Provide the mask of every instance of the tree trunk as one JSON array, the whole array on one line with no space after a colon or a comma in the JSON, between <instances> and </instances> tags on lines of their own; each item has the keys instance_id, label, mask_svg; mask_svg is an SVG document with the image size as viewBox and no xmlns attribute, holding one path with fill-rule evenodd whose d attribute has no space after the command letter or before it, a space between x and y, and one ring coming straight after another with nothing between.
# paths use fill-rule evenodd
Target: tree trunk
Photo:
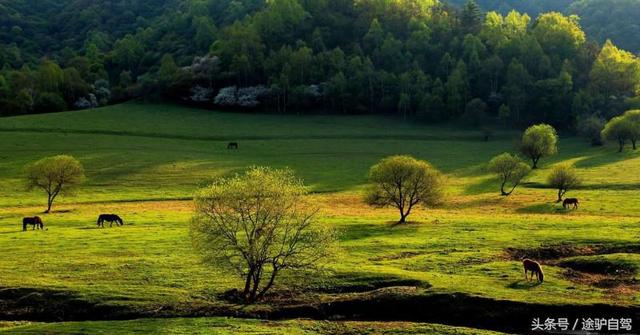
<instances>
[{"instance_id":1,"label":"tree trunk","mask_svg":"<svg viewBox=\"0 0 640 335\"><path fill-rule=\"evenodd\" d=\"M246 277L245 282L245 286L243 292L243 298L246 300L244 301L248 301L250 292L253 275L254 270L250 268L249 272Z\"/></svg>"},{"instance_id":2,"label":"tree trunk","mask_svg":"<svg viewBox=\"0 0 640 335\"><path fill-rule=\"evenodd\" d=\"M47 211L46 209L45 213L50 213L53 201L53 199L51 195L48 196L47 205Z\"/></svg>"},{"instance_id":3,"label":"tree trunk","mask_svg":"<svg viewBox=\"0 0 640 335\"><path fill-rule=\"evenodd\" d=\"M636 140L634 140L636 139L632 140L632 144L633 150L636 150L637 149L636 144Z\"/></svg>"},{"instance_id":4,"label":"tree trunk","mask_svg":"<svg viewBox=\"0 0 640 335\"><path fill-rule=\"evenodd\" d=\"M510 192L508 193L506 192L504 188L505 188L506 181L503 181L501 185L501 195L503 196L507 196L511 193Z\"/></svg>"},{"instance_id":5,"label":"tree trunk","mask_svg":"<svg viewBox=\"0 0 640 335\"><path fill-rule=\"evenodd\" d=\"M532 169L536 169L538 168L538 164L537 166L539 160L539 156L538 158L532 158Z\"/></svg>"},{"instance_id":6,"label":"tree trunk","mask_svg":"<svg viewBox=\"0 0 640 335\"><path fill-rule=\"evenodd\" d=\"M407 218L408 214L404 213L403 210L400 210L401 217L399 221L398 220L398 224L405 224L406 222L406 216Z\"/></svg>"},{"instance_id":7,"label":"tree trunk","mask_svg":"<svg viewBox=\"0 0 640 335\"><path fill-rule=\"evenodd\" d=\"M623 150L624 146L624 142L623 140L619 140L619 148L618 152L621 153Z\"/></svg>"},{"instance_id":8,"label":"tree trunk","mask_svg":"<svg viewBox=\"0 0 640 335\"><path fill-rule=\"evenodd\" d=\"M558 198L557 203L562 202L564 194L567 192L562 189L559 189L558 192Z\"/></svg>"},{"instance_id":9,"label":"tree trunk","mask_svg":"<svg viewBox=\"0 0 640 335\"><path fill-rule=\"evenodd\" d=\"M278 271L274 266L269 281L265 287L264 287L256 297L256 300L258 300L262 298L265 294L272 286L273 284Z\"/></svg>"}]
</instances>

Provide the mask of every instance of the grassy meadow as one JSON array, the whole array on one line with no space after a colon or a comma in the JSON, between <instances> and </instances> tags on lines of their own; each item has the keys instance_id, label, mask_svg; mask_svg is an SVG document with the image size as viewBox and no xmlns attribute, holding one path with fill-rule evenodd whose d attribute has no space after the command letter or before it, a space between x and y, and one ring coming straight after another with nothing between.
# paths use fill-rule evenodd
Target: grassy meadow
<instances>
[{"instance_id":1,"label":"grassy meadow","mask_svg":"<svg viewBox=\"0 0 640 335\"><path fill-rule=\"evenodd\" d=\"M88 301L146 311L169 307L184 316L195 307L233 309L238 307L219 299L220 294L241 284L236 277L202 265L189 243L188 226L192 213L191 194L214 179L256 165L293 168L312 190L311 200L320 208L319 221L338 230L340 248L311 292L278 285L277 292L294 291L296 301L308 302L327 301L359 293L340 293L355 285L390 286L398 280L421 284L407 294L460 293L495 299L550 304L605 304L639 306L640 218L640 154L629 150L621 154L613 147L591 147L582 138L561 137L558 155L541 161L541 166L508 198L500 197L498 182L484 170L487 162L496 154L515 150L519 133L499 130L485 143L479 130L405 123L397 119L369 116L307 116L224 113L171 106L132 103L85 111L0 118L0 251L0 288L48 289L67 292ZM416 333L467 334L465 330L421 324L385 324L290 321L275 323L206 318L47 324L9 324L6 332L82 333L82 328L93 334L120 327L143 334L159 326L170 334L193 333L184 329L213 329L222 334L249 327L259 333L322 334L335 332L334 328L346 333L366 333L366 327L385 328L379 333ZM447 175L447 201L439 208L415 210L408 225L394 226L395 210L369 208L361 199L368 168L382 157L406 153L429 161ZM27 192L21 179L25 165L46 156L65 153L75 156L85 165L87 180L77 194L58 199L52 214L41 214L47 201L43 193ZM581 206L578 211L565 211L555 202L555 191L544 187L545 176L554 164L573 164L585 182L581 189L569 191L568 196L580 198ZM546 275L543 285L525 282L520 263L507 251L551 248L563 244L577 248L573 255L542 260ZM97 229L95 221L99 213L118 213L125 219L124 227ZM21 232L21 218L38 214L44 219L47 230ZM239 141L239 151L225 149L228 141ZM600 285L605 278L614 284Z\"/></svg>"}]
</instances>

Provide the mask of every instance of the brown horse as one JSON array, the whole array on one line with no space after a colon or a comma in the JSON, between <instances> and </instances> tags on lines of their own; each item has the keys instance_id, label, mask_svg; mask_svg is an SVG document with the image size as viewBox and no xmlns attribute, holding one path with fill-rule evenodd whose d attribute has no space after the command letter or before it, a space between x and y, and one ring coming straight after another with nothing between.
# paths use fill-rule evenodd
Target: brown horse
<instances>
[{"instance_id":1,"label":"brown horse","mask_svg":"<svg viewBox=\"0 0 640 335\"><path fill-rule=\"evenodd\" d=\"M44 225L43 222L40 217L36 216L34 217L27 217L23 218L23 231L27 231L27 225L32 225L34 231L36 228L40 229L44 229Z\"/></svg>"},{"instance_id":2,"label":"brown horse","mask_svg":"<svg viewBox=\"0 0 640 335\"><path fill-rule=\"evenodd\" d=\"M525 278L527 281L530 280L527 276L527 275L530 270L531 274L531 279L533 279L533 275L536 274L538 282L542 283L544 280L544 274L540 264L537 262L529 259L525 259L524 258L523 263Z\"/></svg>"},{"instance_id":3,"label":"brown horse","mask_svg":"<svg viewBox=\"0 0 640 335\"><path fill-rule=\"evenodd\" d=\"M570 206L573 205L573 209L578 209L579 201L577 198L568 198L563 201L563 208L566 209Z\"/></svg>"},{"instance_id":4,"label":"brown horse","mask_svg":"<svg viewBox=\"0 0 640 335\"><path fill-rule=\"evenodd\" d=\"M227 149L230 150L238 150L239 148L239 144L236 142L232 142L228 143Z\"/></svg>"}]
</instances>

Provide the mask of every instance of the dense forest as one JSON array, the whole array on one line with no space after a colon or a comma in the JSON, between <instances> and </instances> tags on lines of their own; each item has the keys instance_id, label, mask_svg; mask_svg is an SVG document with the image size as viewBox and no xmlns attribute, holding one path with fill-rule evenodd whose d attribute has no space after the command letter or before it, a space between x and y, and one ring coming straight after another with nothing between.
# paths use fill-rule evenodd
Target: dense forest
<instances>
[{"instance_id":1,"label":"dense forest","mask_svg":"<svg viewBox=\"0 0 640 335\"><path fill-rule=\"evenodd\" d=\"M494 10L506 15L511 9L536 17L542 13L555 11L570 15L577 15L581 18L580 24L590 38L602 43L609 39L622 48L636 53L640 52L640 39L637 34L640 30L640 1L636 0L478 0L477 2L481 8L486 11ZM467 0L450 0L450 3L460 6L464 5Z\"/></svg>"},{"instance_id":2,"label":"dense forest","mask_svg":"<svg viewBox=\"0 0 640 335\"><path fill-rule=\"evenodd\" d=\"M436 121L457 120L471 124L499 121L504 124L521 125L544 121L562 128L574 129L581 120L612 117L640 103L640 62L635 54L620 49L610 41L599 43L583 32L579 17L555 12L543 13L535 17L515 11L485 13L473 0L458 7L433 0L252 0L128 1L124 0L0 1L0 113L7 115L80 109L142 97L168 100L214 108L273 110L284 112L330 111L341 113L394 113L403 117ZM620 33L637 23L621 23L633 1L615 0L620 6L607 6L607 13L620 12L621 19L612 20L583 1L570 4L570 8L594 13L589 20L601 30L593 36L600 38L607 35L606 25L621 24ZM548 1L551 7L559 5L560 1Z\"/></svg>"}]
</instances>

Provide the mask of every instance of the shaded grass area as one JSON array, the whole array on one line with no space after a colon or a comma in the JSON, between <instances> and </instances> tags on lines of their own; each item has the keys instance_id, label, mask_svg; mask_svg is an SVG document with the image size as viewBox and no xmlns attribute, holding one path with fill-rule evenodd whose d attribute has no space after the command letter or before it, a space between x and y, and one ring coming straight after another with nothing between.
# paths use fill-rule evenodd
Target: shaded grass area
<instances>
[{"instance_id":1,"label":"shaded grass area","mask_svg":"<svg viewBox=\"0 0 640 335\"><path fill-rule=\"evenodd\" d=\"M581 256L565 259L558 263L560 266L583 272L616 276L630 276L632 277L637 275L640 263L640 255L636 254L615 254L592 256Z\"/></svg>"},{"instance_id":2,"label":"shaded grass area","mask_svg":"<svg viewBox=\"0 0 640 335\"><path fill-rule=\"evenodd\" d=\"M4 324L5 328L0 328L0 333L13 334L115 334L172 334L176 335L207 334L223 335L228 334L264 334L283 335L288 334L295 335L327 335L334 334L357 335L374 333L379 334L426 334L457 335L476 334L483 335L502 334L496 332L474 329L441 325L401 322L336 322L301 320L281 321L282 322L241 319L219 318L172 318L170 319L145 319L126 321L93 321L81 322L17 324Z\"/></svg>"}]
</instances>

